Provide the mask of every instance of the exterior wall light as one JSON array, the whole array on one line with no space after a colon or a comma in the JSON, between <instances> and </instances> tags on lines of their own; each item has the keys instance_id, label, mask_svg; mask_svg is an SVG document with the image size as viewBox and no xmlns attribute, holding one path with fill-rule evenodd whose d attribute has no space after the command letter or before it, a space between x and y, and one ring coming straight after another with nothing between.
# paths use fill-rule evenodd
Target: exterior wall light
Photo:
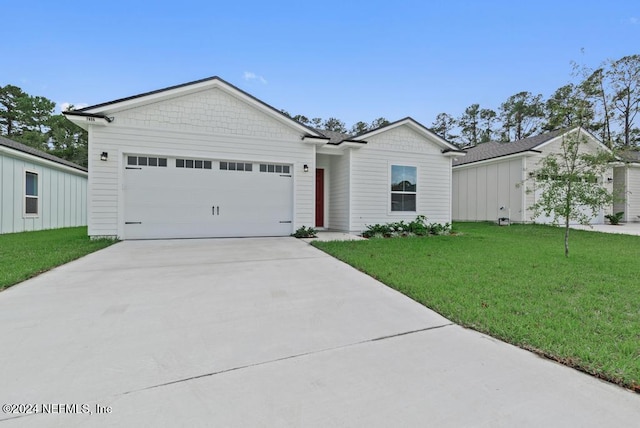
<instances>
[{"instance_id":1,"label":"exterior wall light","mask_svg":"<svg viewBox=\"0 0 640 428\"><path fill-rule=\"evenodd\" d=\"M308 172L309 170L309 168L307 164L304 164L303 168L304 172Z\"/></svg>"},{"instance_id":2,"label":"exterior wall light","mask_svg":"<svg viewBox=\"0 0 640 428\"><path fill-rule=\"evenodd\" d=\"M100 160L103 161L107 161L108 159L108 153L106 152L102 152L100 156Z\"/></svg>"}]
</instances>

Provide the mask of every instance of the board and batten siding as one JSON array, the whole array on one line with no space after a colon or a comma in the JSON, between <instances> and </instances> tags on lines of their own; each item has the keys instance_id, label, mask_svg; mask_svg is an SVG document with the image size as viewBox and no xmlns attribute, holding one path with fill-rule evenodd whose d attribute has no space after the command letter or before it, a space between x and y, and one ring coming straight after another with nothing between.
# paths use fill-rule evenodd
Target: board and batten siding
<instances>
[{"instance_id":1,"label":"board and batten siding","mask_svg":"<svg viewBox=\"0 0 640 428\"><path fill-rule=\"evenodd\" d=\"M501 217L507 217L516 222L523 222L523 190L522 186L523 176L523 157L514 158L459 166L453 170L453 221L496 221Z\"/></svg>"},{"instance_id":2,"label":"board and batten siding","mask_svg":"<svg viewBox=\"0 0 640 428\"><path fill-rule=\"evenodd\" d=\"M352 151L350 163L350 232L360 232L365 230L367 225L414 220L418 214L426 216L428 222L446 223L451 221L451 158L443 155L441 147L416 132L407 125L402 125L366 138L366 146ZM391 186L391 165L417 166L417 201L416 212L392 212L390 204Z\"/></svg>"},{"instance_id":3,"label":"board and batten siding","mask_svg":"<svg viewBox=\"0 0 640 428\"><path fill-rule=\"evenodd\" d=\"M303 173L303 164L315 165L315 151L313 146L303 143L301 133L241 100L218 88L214 88L124 110L109 112L114 121L105 126L90 126L89 171L89 236L121 236L125 216L121 189L124 184L122 175L126 154L172 156L218 160L264 162L291 164L294 183L294 222L292 226L294 230L303 225L313 224L314 205L314 173ZM100 161L101 152L110 154L107 162Z\"/></svg>"},{"instance_id":4,"label":"board and batten siding","mask_svg":"<svg viewBox=\"0 0 640 428\"><path fill-rule=\"evenodd\" d=\"M53 162L40 161L34 156L32 160L19 155L15 157L5 153L0 153L0 234L79 226L87 225L87 175L79 170L77 174L63 167L57 168ZM25 171L38 173L38 216L25 216L24 212L25 186Z\"/></svg>"}]
</instances>

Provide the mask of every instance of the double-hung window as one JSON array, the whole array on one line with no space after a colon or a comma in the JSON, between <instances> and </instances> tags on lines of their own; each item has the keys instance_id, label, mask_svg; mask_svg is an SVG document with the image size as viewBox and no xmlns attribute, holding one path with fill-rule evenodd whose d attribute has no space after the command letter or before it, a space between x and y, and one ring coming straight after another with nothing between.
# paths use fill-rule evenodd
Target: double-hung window
<instances>
[{"instance_id":1,"label":"double-hung window","mask_svg":"<svg viewBox=\"0 0 640 428\"><path fill-rule=\"evenodd\" d=\"M24 208L24 212L26 216L38 216L38 200L39 196L38 191L38 173L30 171L25 171L25 187Z\"/></svg>"},{"instance_id":2,"label":"double-hung window","mask_svg":"<svg viewBox=\"0 0 640 428\"><path fill-rule=\"evenodd\" d=\"M417 167L413 166L391 165L391 211L398 212L416 212L417 190Z\"/></svg>"}]
</instances>

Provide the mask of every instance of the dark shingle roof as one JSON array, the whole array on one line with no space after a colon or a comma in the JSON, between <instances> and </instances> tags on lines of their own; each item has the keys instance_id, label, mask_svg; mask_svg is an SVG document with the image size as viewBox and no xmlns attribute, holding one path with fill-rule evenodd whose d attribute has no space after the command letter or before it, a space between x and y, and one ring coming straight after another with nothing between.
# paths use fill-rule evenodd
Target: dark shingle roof
<instances>
[{"instance_id":1,"label":"dark shingle roof","mask_svg":"<svg viewBox=\"0 0 640 428\"><path fill-rule=\"evenodd\" d=\"M87 169L81 166L74 163L28 146L0 136L0 146L3 146L44 159L63 165L85 172L89 171Z\"/></svg>"},{"instance_id":2,"label":"dark shingle roof","mask_svg":"<svg viewBox=\"0 0 640 428\"><path fill-rule=\"evenodd\" d=\"M618 155L621 159L627 162L633 162L635 163L640 162L640 151L632 150L625 150L619 152Z\"/></svg>"},{"instance_id":3,"label":"dark shingle roof","mask_svg":"<svg viewBox=\"0 0 640 428\"><path fill-rule=\"evenodd\" d=\"M341 141L348 140L353 137L352 135L339 132L335 131L323 130L316 128L314 128L316 132L320 133L326 137L330 138L329 143L330 144L337 144L341 142Z\"/></svg>"},{"instance_id":4,"label":"dark shingle roof","mask_svg":"<svg viewBox=\"0 0 640 428\"><path fill-rule=\"evenodd\" d=\"M463 150L467 151L467 155L454 161L452 166L457 166L505 156L533 150L540 145L566 132L564 128L539 135L523 139L513 142L496 142L494 141L480 144Z\"/></svg>"}]
</instances>

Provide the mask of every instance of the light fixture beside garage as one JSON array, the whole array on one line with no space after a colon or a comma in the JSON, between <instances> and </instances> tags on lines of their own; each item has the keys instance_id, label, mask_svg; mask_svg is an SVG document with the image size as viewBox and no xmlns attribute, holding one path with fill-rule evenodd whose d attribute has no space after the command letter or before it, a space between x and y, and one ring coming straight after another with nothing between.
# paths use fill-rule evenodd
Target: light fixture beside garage
<instances>
[{"instance_id":1,"label":"light fixture beside garage","mask_svg":"<svg viewBox=\"0 0 640 428\"><path fill-rule=\"evenodd\" d=\"M309 170L309 168L307 164L304 164L303 168L304 172L308 172Z\"/></svg>"},{"instance_id":2,"label":"light fixture beside garage","mask_svg":"<svg viewBox=\"0 0 640 428\"><path fill-rule=\"evenodd\" d=\"M100 156L100 160L103 161L107 161L108 159L108 153L106 152L102 152Z\"/></svg>"}]
</instances>

